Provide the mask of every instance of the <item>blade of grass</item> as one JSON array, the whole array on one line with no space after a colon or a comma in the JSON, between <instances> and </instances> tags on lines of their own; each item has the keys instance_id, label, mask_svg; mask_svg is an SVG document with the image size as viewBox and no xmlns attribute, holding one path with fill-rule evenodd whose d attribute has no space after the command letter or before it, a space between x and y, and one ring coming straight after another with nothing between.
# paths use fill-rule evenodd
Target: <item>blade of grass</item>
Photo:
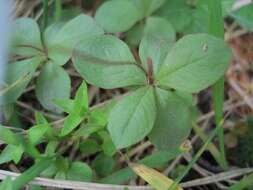
<instances>
[{"instance_id":1,"label":"blade of grass","mask_svg":"<svg viewBox=\"0 0 253 190\"><path fill-rule=\"evenodd\" d=\"M43 32L47 26L48 22L48 11L49 5L48 4L48 0L43 0Z\"/></svg>"},{"instance_id":2,"label":"blade of grass","mask_svg":"<svg viewBox=\"0 0 253 190\"><path fill-rule=\"evenodd\" d=\"M213 35L219 38L224 39L224 30L222 12L221 4L221 0L208 0L205 2L207 2L209 13L209 34ZM222 77L213 87L213 98L214 102L215 120L216 125L217 127L223 117L223 111L224 89L224 77ZM221 167L226 170L228 166L226 159L225 151L224 134L224 130L222 126L218 132L219 144L219 148L221 152L221 157L222 163Z\"/></svg>"},{"instance_id":3,"label":"blade of grass","mask_svg":"<svg viewBox=\"0 0 253 190\"><path fill-rule=\"evenodd\" d=\"M54 17L55 21L59 21L61 17L62 13L62 7L61 0L55 0L55 13Z\"/></svg>"}]
</instances>

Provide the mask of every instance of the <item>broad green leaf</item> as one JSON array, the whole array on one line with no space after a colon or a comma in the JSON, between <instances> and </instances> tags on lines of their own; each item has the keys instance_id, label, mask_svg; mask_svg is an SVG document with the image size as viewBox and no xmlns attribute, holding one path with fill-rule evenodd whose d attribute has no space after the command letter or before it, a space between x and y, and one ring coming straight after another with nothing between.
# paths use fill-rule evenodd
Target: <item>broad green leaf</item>
<instances>
[{"instance_id":1,"label":"broad green leaf","mask_svg":"<svg viewBox=\"0 0 253 190\"><path fill-rule=\"evenodd\" d=\"M93 18L83 14L76 17L68 22L64 25L59 24L48 28L45 35L45 40L47 48L49 58L55 63L59 65L63 65L64 64L70 59L73 49L77 43L84 39L94 36L103 34L103 30L94 22Z\"/></svg>"},{"instance_id":2,"label":"broad green leaf","mask_svg":"<svg viewBox=\"0 0 253 190\"><path fill-rule=\"evenodd\" d=\"M74 51L73 60L75 67L80 74L84 77L87 82L99 87L107 89L137 85L146 85L146 79L145 74L140 67L136 64L131 52L125 43L117 38L113 36L107 35L103 35L87 39L83 41L76 47Z\"/></svg>"},{"instance_id":3,"label":"broad green leaf","mask_svg":"<svg viewBox=\"0 0 253 190\"><path fill-rule=\"evenodd\" d=\"M37 98L43 107L51 111L58 112L60 112L60 110L53 102L54 99L65 99L69 98L70 94L71 87L70 82L70 78L69 76L64 69L57 65L51 62L47 62L44 66L38 78L35 90Z\"/></svg>"},{"instance_id":4,"label":"broad green leaf","mask_svg":"<svg viewBox=\"0 0 253 190\"><path fill-rule=\"evenodd\" d=\"M96 13L95 18L96 20L102 27L106 32L110 32L114 33L119 32L124 32L131 28L141 17L137 8L130 0L113 0L106 2L99 7Z\"/></svg>"},{"instance_id":5,"label":"broad green leaf","mask_svg":"<svg viewBox=\"0 0 253 190\"><path fill-rule=\"evenodd\" d=\"M176 35L176 34L173 28L170 23L166 20L162 18L155 17L151 17L147 19L146 25L144 29L144 36L141 41L139 49L139 53L140 57L143 67L147 69L148 67L147 60L149 57L152 61L154 74L156 74L157 73L167 54L175 41Z\"/></svg>"},{"instance_id":6,"label":"broad green leaf","mask_svg":"<svg viewBox=\"0 0 253 190\"><path fill-rule=\"evenodd\" d=\"M112 173L113 170L116 164L115 160L111 157L107 156L102 153L100 153L100 154L96 156L95 160L92 162L92 166L98 175L102 177L106 176Z\"/></svg>"},{"instance_id":7,"label":"broad green leaf","mask_svg":"<svg viewBox=\"0 0 253 190\"><path fill-rule=\"evenodd\" d=\"M81 115L77 113L78 114L72 113L71 114L67 116L64 122L63 128L62 129L60 133L61 138L62 137L67 135L73 131L82 121L84 118L85 117Z\"/></svg>"},{"instance_id":8,"label":"broad green leaf","mask_svg":"<svg viewBox=\"0 0 253 190\"><path fill-rule=\"evenodd\" d=\"M0 124L0 141L2 141L6 143L7 144L18 145L20 143L16 134L14 133L9 129L5 127Z\"/></svg>"},{"instance_id":9,"label":"broad green leaf","mask_svg":"<svg viewBox=\"0 0 253 190\"><path fill-rule=\"evenodd\" d=\"M138 142L144 138L151 130L154 124L156 116L156 106L154 94L154 89L151 87L144 87L137 90L131 94L123 98L113 109L110 114L109 118L108 129L114 143L118 149L125 148Z\"/></svg>"},{"instance_id":10,"label":"broad green leaf","mask_svg":"<svg viewBox=\"0 0 253 190\"><path fill-rule=\"evenodd\" d=\"M187 1L183 0L168 0L161 8L157 10L156 15L167 19L173 26L178 32L184 32L185 27L186 27L191 23L193 19L192 14L192 8L187 5Z\"/></svg>"},{"instance_id":11,"label":"broad green leaf","mask_svg":"<svg viewBox=\"0 0 253 190\"><path fill-rule=\"evenodd\" d=\"M249 31L253 28L253 3L250 3L252 4L243 7L238 10L234 11L235 12L230 13L230 17L231 16L244 28Z\"/></svg>"},{"instance_id":12,"label":"broad green leaf","mask_svg":"<svg viewBox=\"0 0 253 190\"><path fill-rule=\"evenodd\" d=\"M92 171L90 167L85 163L81 162L75 162L71 163L70 167L67 173L67 179L70 180L82 181L86 182L90 182L92 179Z\"/></svg>"},{"instance_id":13,"label":"broad green leaf","mask_svg":"<svg viewBox=\"0 0 253 190\"><path fill-rule=\"evenodd\" d=\"M161 173L151 168L146 167L145 165L139 164L131 164L130 166L133 170L136 173L147 182L154 188L157 190L168 190L171 185L173 184L173 180L172 180ZM184 190L179 186L178 186L174 189L177 190Z\"/></svg>"},{"instance_id":14,"label":"broad green leaf","mask_svg":"<svg viewBox=\"0 0 253 190\"><path fill-rule=\"evenodd\" d=\"M3 180L0 184L0 190L13 190L13 186L12 183L13 183L11 179L11 177L7 177L7 178Z\"/></svg>"},{"instance_id":15,"label":"broad green leaf","mask_svg":"<svg viewBox=\"0 0 253 190\"><path fill-rule=\"evenodd\" d=\"M175 92L171 92L160 89L156 89L157 103L158 107L156 120L153 128L149 135L150 141L160 150L170 150L179 147L183 142L189 134L192 126L191 119L191 111L189 107L182 98L178 96Z\"/></svg>"},{"instance_id":16,"label":"broad green leaf","mask_svg":"<svg viewBox=\"0 0 253 190\"><path fill-rule=\"evenodd\" d=\"M140 13L141 11L141 14L143 18L149 16L160 7L167 1L165 0L132 0L132 1L135 5L137 8Z\"/></svg>"},{"instance_id":17,"label":"broad green leaf","mask_svg":"<svg viewBox=\"0 0 253 190\"><path fill-rule=\"evenodd\" d=\"M157 81L158 85L165 86L179 90L194 93L192 92L197 92L205 88L214 83L223 75L227 68L230 60L231 53L224 41L210 35L204 34L197 34L193 35L188 35L179 40L173 47L165 59L165 61L159 72L157 76Z\"/></svg>"},{"instance_id":18,"label":"broad green leaf","mask_svg":"<svg viewBox=\"0 0 253 190\"><path fill-rule=\"evenodd\" d=\"M31 144L31 145L35 145L39 143L42 139L46 133L49 128L49 124L40 124L36 125L32 127L27 131L28 135L28 139Z\"/></svg>"},{"instance_id":19,"label":"broad green leaf","mask_svg":"<svg viewBox=\"0 0 253 190\"><path fill-rule=\"evenodd\" d=\"M3 82L6 86L4 88L0 90L0 97L3 98L3 102L0 102L0 104L6 104L15 102L23 92L26 87L31 79L33 74L38 66L41 62L41 58L34 57L34 58L29 59L21 61L19 61L7 65L6 76L6 77Z\"/></svg>"},{"instance_id":20,"label":"broad green leaf","mask_svg":"<svg viewBox=\"0 0 253 190\"><path fill-rule=\"evenodd\" d=\"M12 37L11 41L13 48L12 50L14 54L18 54L23 56L27 56L42 55L44 50L41 40L41 36L38 24L32 19L28 18L20 18L16 20L15 20L12 27L13 27L12 32Z\"/></svg>"}]
</instances>

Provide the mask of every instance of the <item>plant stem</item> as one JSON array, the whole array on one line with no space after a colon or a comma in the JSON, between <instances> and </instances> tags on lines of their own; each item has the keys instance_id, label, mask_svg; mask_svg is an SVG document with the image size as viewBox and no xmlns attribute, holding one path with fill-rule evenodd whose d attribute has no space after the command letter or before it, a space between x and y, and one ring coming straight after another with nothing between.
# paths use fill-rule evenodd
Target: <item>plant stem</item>
<instances>
[{"instance_id":1,"label":"plant stem","mask_svg":"<svg viewBox=\"0 0 253 190\"><path fill-rule=\"evenodd\" d=\"M54 14L55 18L54 16L55 21L59 21L61 17L62 13L62 7L61 0L55 0L55 16Z\"/></svg>"},{"instance_id":2,"label":"plant stem","mask_svg":"<svg viewBox=\"0 0 253 190\"><path fill-rule=\"evenodd\" d=\"M43 32L47 26L48 22L48 8L49 8L48 4L48 0L43 0L43 12L44 10L43 15Z\"/></svg>"},{"instance_id":3,"label":"plant stem","mask_svg":"<svg viewBox=\"0 0 253 190\"><path fill-rule=\"evenodd\" d=\"M221 0L207 0L207 2L209 13L209 34L213 35L219 38L224 39L224 30L222 12L221 4ZM224 89L224 77L223 77L213 85L213 91L214 108L215 114L215 121L217 127L223 117L223 111ZM219 143L219 147L221 152L222 167L223 169L227 169L228 165L226 160L225 151L224 134L224 130L222 126L218 132Z\"/></svg>"}]
</instances>

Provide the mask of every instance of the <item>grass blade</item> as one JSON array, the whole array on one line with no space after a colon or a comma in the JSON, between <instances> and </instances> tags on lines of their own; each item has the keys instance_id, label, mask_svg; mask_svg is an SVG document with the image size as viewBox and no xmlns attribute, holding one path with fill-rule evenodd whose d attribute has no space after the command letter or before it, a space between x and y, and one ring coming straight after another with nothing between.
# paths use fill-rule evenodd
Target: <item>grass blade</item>
<instances>
[{"instance_id":1,"label":"grass blade","mask_svg":"<svg viewBox=\"0 0 253 190\"><path fill-rule=\"evenodd\" d=\"M209 34L216 36L216 37L224 39L224 30L222 13L221 0L212 0L210 1L208 0L207 3L209 11ZM222 77L213 87L213 96L214 104L215 118L216 126L218 126L223 117L223 110L224 90L224 77ZM219 143L219 147L221 152L221 157L222 163L221 167L226 170L228 166L227 163L225 153L224 132L222 126L218 132Z\"/></svg>"}]
</instances>

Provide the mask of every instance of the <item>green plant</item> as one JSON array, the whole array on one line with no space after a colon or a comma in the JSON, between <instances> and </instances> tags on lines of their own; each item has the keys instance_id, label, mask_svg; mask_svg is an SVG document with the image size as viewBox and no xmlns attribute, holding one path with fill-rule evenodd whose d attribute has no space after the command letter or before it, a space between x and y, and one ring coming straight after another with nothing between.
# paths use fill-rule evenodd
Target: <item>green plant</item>
<instances>
[{"instance_id":1,"label":"green plant","mask_svg":"<svg viewBox=\"0 0 253 190\"><path fill-rule=\"evenodd\" d=\"M130 0L114 0L108 1L101 5L96 12L95 18L82 14L65 22L61 20L64 11L60 1L55 1L56 13L53 18L55 22L47 26L50 21L48 0L43 1L44 12L41 30L35 21L29 18L18 18L13 25L14 31L12 35L11 50L14 56L12 63L7 66L7 76L0 94L5 101L1 102L7 116L11 113L12 106L25 91L29 83L35 84L35 94L44 111L60 118L56 121L52 120L41 112L35 111L35 124L24 129L10 127L2 124L0 128L0 138L6 145L0 155L0 164L14 161L17 165L21 161L23 155L31 157L35 160L35 164L15 180L8 179L2 183L0 187L8 189L11 183L16 184L15 188L20 188L33 178L37 176L80 181L120 184L137 177L131 168L153 186L157 185L149 176L142 176L131 164L124 168L117 162L121 152L127 157L130 148L143 140L147 139L155 146L156 151L136 162L154 168L163 167L167 162L186 151L179 147L188 137L196 117L196 113L192 95L216 83L224 75L229 63L231 52L220 35L213 35L218 24L213 21L208 22L207 5L201 1L153 0L134 1ZM222 107L223 95L223 88L219 88L219 102L216 110L220 113L216 120L217 128L209 138L201 133L204 145L174 183L174 188L186 174L207 147L216 153L215 157L222 166L225 155L220 159L214 144L210 144L215 135L221 131L222 116L220 112ZM101 105L89 106L87 83L103 89L125 88L130 92L108 101ZM67 68L73 67L86 82L77 80L79 85L74 97L70 99L71 81ZM223 1L223 16L228 14L231 9L231 1ZM155 180L162 176L155 171L142 166L153 175ZM172 181L164 178L158 185L163 184L170 186ZM220 9L219 30L222 30L221 21L222 15ZM210 27L203 25L198 23L209 23ZM190 17L183 19L188 12ZM132 51L129 47L137 47ZM75 160L77 153L81 155ZM115 33L122 37L116 37ZM83 160L88 160L86 164ZM45 165L49 166L46 170Z\"/></svg>"}]
</instances>

